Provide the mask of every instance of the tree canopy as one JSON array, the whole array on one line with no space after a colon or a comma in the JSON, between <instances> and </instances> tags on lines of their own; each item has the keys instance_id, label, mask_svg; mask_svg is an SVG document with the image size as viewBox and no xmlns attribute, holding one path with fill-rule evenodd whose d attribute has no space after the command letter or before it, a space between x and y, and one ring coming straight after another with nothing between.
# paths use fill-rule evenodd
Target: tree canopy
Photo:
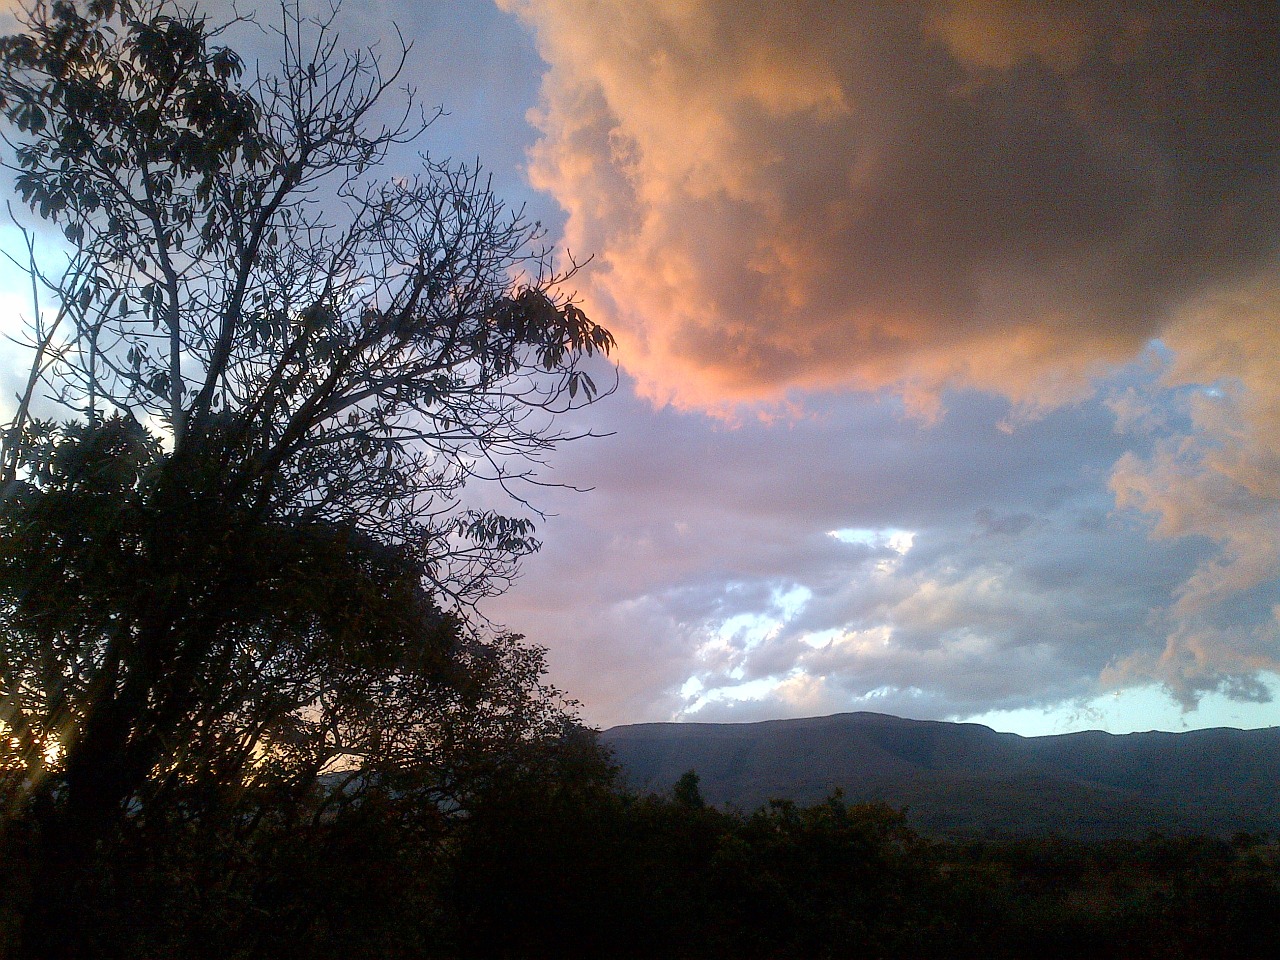
<instances>
[{"instance_id":1,"label":"tree canopy","mask_svg":"<svg viewBox=\"0 0 1280 960\"><path fill-rule=\"evenodd\" d=\"M124 818L226 815L252 791L303 797L326 776L343 778L338 800L392 783L450 811L499 764L517 766L563 730L571 715L542 677L542 653L475 621L474 603L506 587L520 558L538 547L529 510L475 510L467 499L477 482L494 481L520 503L545 454L569 436L558 416L599 396L586 362L613 349L613 339L564 293L575 266L559 270L537 224L503 205L479 169L423 156L417 174L385 177L387 151L422 137L434 116L399 88L410 50L385 58L340 47L332 14L316 20L288 1L262 30L282 51L277 67L251 66L225 41L255 23L242 17L219 23L168 0L61 0L27 7L20 33L0 39L0 103L17 195L33 219L20 263L30 273L33 304L26 334L32 368L0 446L0 718L6 741L0 780L8 809L42 809L50 862L80 859ZM67 254L56 266L36 258L35 231L58 230Z\"/></svg>"}]
</instances>

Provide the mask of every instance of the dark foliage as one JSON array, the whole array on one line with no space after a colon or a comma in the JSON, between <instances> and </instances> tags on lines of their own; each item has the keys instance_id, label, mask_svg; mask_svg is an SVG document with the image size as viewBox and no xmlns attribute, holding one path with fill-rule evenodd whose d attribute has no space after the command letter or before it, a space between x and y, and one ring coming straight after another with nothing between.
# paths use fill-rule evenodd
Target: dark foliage
<instances>
[{"instance_id":1,"label":"dark foliage","mask_svg":"<svg viewBox=\"0 0 1280 960\"><path fill-rule=\"evenodd\" d=\"M805 808L781 801L747 814L621 791L591 735L581 731L545 745L536 761L488 783L465 818L452 818L418 798L371 790L357 803L337 803L321 789L285 817L267 800L255 831L190 822L153 823L94 864L83 923L89 956L136 958L545 958L966 958L1260 958L1272 956L1280 927L1280 848L1268 837L1242 836L1230 841L1152 836L1143 841L1094 843L1048 839L979 843L928 842L906 827L903 814L881 805L850 805L838 796ZM3 835L7 881L0 906L0 937L17 957L16 939L36 847L28 826Z\"/></svg>"},{"instance_id":2,"label":"dark foliage","mask_svg":"<svg viewBox=\"0 0 1280 960\"><path fill-rule=\"evenodd\" d=\"M286 0L274 27L281 63L250 70L225 42L245 21L218 22L171 0L32 0L15 35L0 39L0 116L17 194L35 225L23 228L32 292L29 378L0 437L0 829L13 864L5 928L33 955L310 955L367 929L385 956L391 930L417 930L400 915L454 820L491 788L543 763L572 725L570 706L543 679L542 652L476 621L475 602L505 588L519 559L539 546L518 487L565 434L557 416L598 396L584 362L614 343L566 294L539 226L504 208L477 169L426 159L415 176L377 176L390 148L421 136L431 121L399 86L407 47L386 58L339 48L330 15L316 19ZM513 496L516 515L470 508L466 494L488 480ZM38 263L34 230L59 233L66 259ZM357 879L393 911L360 918ZM326 879L322 865L338 858L353 865L342 878Z\"/></svg>"}]
</instances>

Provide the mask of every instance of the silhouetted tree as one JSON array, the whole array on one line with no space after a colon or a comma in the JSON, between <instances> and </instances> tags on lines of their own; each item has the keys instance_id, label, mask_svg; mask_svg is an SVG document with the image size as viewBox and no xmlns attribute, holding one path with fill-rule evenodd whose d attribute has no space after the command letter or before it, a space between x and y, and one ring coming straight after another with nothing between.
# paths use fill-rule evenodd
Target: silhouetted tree
<instances>
[{"instance_id":1,"label":"silhouetted tree","mask_svg":"<svg viewBox=\"0 0 1280 960\"><path fill-rule=\"evenodd\" d=\"M706 805L700 790L700 779L695 770L691 769L683 774L674 785L672 794L675 804L693 809L701 809Z\"/></svg>"},{"instance_id":2,"label":"silhouetted tree","mask_svg":"<svg viewBox=\"0 0 1280 960\"><path fill-rule=\"evenodd\" d=\"M66 239L66 263L55 271L37 262L29 232L31 374L0 447L0 715L5 803L44 811L54 859L81 863L120 819L231 808L253 788L304 795L325 771L345 772L344 797L411 774L447 808L495 762L560 731L567 716L541 678L541 653L471 627L466 611L507 584L517 560L538 546L528 518L466 508L464 486L491 479L512 493L565 434L555 416L597 395L582 359L611 350L613 339L566 297L538 226L503 208L478 170L428 159L416 176L372 179L391 146L415 140L432 120L408 98L390 127L370 123L402 73L407 47L389 61L339 50L331 19L310 20L287 2L274 32L284 52L276 73L253 72L221 39L241 21L218 24L166 0L63 0L29 6L20 33L0 40L0 97L21 200ZM43 402L66 422L36 416Z\"/></svg>"}]
</instances>

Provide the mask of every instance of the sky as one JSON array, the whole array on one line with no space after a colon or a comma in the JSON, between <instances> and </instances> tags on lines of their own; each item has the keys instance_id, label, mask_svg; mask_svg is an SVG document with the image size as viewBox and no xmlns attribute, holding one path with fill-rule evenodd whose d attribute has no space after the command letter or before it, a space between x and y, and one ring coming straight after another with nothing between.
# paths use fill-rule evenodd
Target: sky
<instances>
[{"instance_id":1,"label":"sky","mask_svg":"<svg viewBox=\"0 0 1280 960\"><path fill-rule=\"evenodd\" d=\"M827 0L347 0L340 19L352 46L391 35L393 22L414 44L409 71L424 100L447 110L420 145L434 154L482 160L498 193L545 223L550 237L586 265L572 281L586 311L617 335L618 389L576 421L608 436L561 447L543 477L591 491L534 490L545 547L486 614L547 648L552 680L578 701L588 723L757 720L865 709L924 719L972 720L1028 734L1280 724L1280 99L1280 16L1262 4L963 0L840 3Z\"/></svg>"}]
</instances>

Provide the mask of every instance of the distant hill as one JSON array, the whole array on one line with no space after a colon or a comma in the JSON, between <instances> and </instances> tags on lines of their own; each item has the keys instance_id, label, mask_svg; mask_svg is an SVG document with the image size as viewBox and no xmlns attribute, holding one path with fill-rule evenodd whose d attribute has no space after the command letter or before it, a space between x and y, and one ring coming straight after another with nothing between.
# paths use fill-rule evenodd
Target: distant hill
<instances>
[{"instance_id":1,"label":"distant hill","mask_svg":"<svg viewBox=\"0 0 1280 960\"><path fill-rule=\"evenodd\" d=\"M815 718L743 724L663 723L614 727L601 735L634 789L664 792L687 770L697 770L706 800L750 810L775 797L806 803L822 799L839 787L851 801L878 800L907 809L912 824L925 832L953 836L1007 836L1056 834L1087 839L1142 837L1151 832L1228 834L1280 830L1280 728L1255 730L1219 729L1114 735L1098 731L1027 738L972 724L910 720L866 712Z\"/></svg>"}]
</instances>

